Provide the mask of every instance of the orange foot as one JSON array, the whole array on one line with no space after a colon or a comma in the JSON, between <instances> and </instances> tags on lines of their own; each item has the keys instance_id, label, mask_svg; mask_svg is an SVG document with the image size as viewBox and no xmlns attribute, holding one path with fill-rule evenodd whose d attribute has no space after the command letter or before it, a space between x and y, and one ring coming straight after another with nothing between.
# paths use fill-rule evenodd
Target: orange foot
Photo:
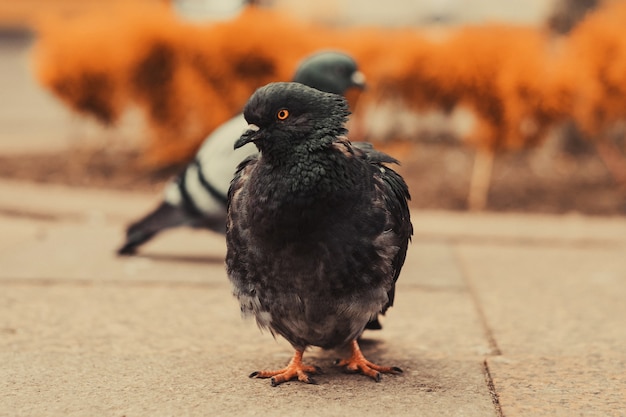
<instances>
[{"instance_id":1,"label":"orange foot","mask_svg":"<svg viewBox=\"0 0 626 417\"><path fill-rule=\"evenodd\" d=\"M255 371L248 376L251 378L271 378L270 382L274 387L282 383L296 378L300 381L311 384L317 383L308 374L320 373L321 369L319 367L303 365L302 361L303 351L299 350L296 350L295 354L286 367L282 369L274 371Z\"/></svg>"},{"instance_id":2,"label":"orange foot","mask_svg":"<svg viewBox=\"0 0 626 417\"><path fill-rule=\"evenodd\" d=\"M336 365L343 367L349 372L359 372L372 378L378 383L382 378L381 373L398 374L404 372L399 367L385 367L377 365L367 360L362 353L356 339L350 343L352 352L351 357L347 359L337 361Z\"/></svg>"}]
</instances>

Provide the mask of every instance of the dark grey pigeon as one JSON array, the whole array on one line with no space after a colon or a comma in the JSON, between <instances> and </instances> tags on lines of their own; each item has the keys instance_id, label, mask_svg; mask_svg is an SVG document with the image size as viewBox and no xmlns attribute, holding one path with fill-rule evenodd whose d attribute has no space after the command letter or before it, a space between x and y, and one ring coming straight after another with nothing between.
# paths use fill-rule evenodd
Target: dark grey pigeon
<instances>
[{"instance_id":1,"label":"dark grey pigeon","mask_svg":"<svg viewBox=\"0 0 626 417\"><path fill-rule=\"evenodd\" d=\"M244 115L251 128L235 143L238 148L252 141L261 152L249 158L240 165L230 187L226 237L227 245L226 267L243 313L254 316L259 326L286 338L297 351L286 368L275 371L256 371L250 377L270 378L273 386L292 379L313 383L309 375L319 369L302 364L302 354L309 345L327 349L349 345L353 355L337 363L352 372L360 372L379 381L382 373L400 373L400 368L379 366L365 359L357 342L369 321L393 304L395 285L403 265L412 231L408 206L409 192L403 178L384 164L398 162L367 144L352 145L346 137L345 123L349 112L345 98L294 83L272 83L257 90L245 106Z\"/></svg>"},{"instance_id":2,"label":"dark grey pigeon","mask_svg":"<svg viewBox=\"0 0 626 417\"><path fill-rule=\"evenodd\" d=\"M193 160L176 178L168 183L165 189L163 201L152 211L129 226L126 232L126 240L118 252L121 256L134 254L140 246L164 230L181 226L188 226L207 229L220 233L225 233L227 192L238 164L251 155L257 152L254 146L250 145L234 150L232 145L246 129L247 123L241 113L219 127L206 139ZM334 51L324 51L311 55L300 64L293 80L327 92L343 94L350 88L363 88L365 79L353 58L343 53Z\"/></svg>"}]
</instances>

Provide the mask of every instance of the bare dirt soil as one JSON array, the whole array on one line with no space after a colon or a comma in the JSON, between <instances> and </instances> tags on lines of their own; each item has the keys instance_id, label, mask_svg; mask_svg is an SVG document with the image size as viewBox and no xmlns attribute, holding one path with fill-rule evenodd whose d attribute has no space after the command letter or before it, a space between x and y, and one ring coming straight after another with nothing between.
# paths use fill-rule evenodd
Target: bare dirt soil
<instances>
[{"instance_id":1,"label":"bare dirt soil","mask_svg":"<svg viewBox=\"0 0 626 417\"><path fill-rule=\"evenodd\" d=\"M552 142L531 150L501 153L495 157L486 210L549 213L563 213L576 212L594 215L626 215L626 187L618 185L592 147L584 144L568 150L558 143ZM160 170L148 169L142 163L137 151L77 148L61 153L0 156L0 177L64 184L75 186L161 192L164 183L178 172L181 167L172 167ZM399 169L408 182L412 196L412 208L466 210L469 186L475 151L452 141L439 140L408 144L403 142L376 146L401 159L402 165Z\"/></svg>"}]
</instances>

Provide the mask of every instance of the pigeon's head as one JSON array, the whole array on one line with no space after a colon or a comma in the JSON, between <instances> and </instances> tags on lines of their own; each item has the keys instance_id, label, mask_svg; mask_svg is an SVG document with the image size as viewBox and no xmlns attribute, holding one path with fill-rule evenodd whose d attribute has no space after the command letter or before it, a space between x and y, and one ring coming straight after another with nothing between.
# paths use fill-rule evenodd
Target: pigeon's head
<instances>
[{"instance_id":1,"label":"pigeon's head","mask_svg":"<svg viewBox=\"0 0 626 417\"><path fill-rule=\"evenodd\" d=\"M294 82L298 82L325 92L344 95L347 90L354 87L363 90L365 87L365 77L358 69L357 65L354 59L345 53L333 51L323 51L312 55L301 62L293 79Z\"/></svg>"},{"instance_id":2,"label":"pigeon's head","mask_svg":"<svg viewBox=\"0 0 626 417\"><path fill-rule=\"evenodd\" d=\"M337 137L346 134L345 125L349 112L346 100L340 95L325 92L294 82L271 83L256 90L247 103L244 109L244 117L250 125L248 130L234 143L236 149L250 142L254 143L261 152L276 155L280 154L285 155L297 148L301 149L306 148L312 149L333 142Z\"/></svg>"}]
</instances>

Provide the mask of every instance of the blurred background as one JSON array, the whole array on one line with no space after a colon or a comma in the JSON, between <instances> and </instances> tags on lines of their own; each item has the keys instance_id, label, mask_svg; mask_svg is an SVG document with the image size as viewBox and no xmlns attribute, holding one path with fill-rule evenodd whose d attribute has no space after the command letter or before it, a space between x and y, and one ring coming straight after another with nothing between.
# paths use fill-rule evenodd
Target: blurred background
<instances>
[{"instance_id":1,"label":"blurred background","mask_svg":"<svg viewBox=\"0 0 626 417\"><path fill-rule=\"evenodd\" d=\"M296 1L158 0L2 0L0 8L0 178L161 193L163 183L189 161L208 133L240 110L254 89L270 81L289 80L302 57L320 49L338 49L352 54L367 78L369 88L351 100L353 113L349 126L352 140L368 140L401 160L414 208L626 215L626 0L397 0L377 1L337 0Z\"/></svg>"}]
</instances>

